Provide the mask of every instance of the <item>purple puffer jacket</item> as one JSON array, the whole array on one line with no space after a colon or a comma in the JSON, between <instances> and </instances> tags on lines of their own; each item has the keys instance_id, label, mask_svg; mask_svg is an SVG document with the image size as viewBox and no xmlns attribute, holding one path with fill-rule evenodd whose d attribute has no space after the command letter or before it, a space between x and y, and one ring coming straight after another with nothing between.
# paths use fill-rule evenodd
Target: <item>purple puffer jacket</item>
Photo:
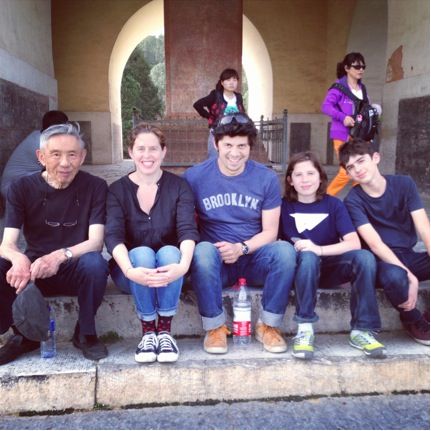
<instances>
[{"instance_id":1,"label":"purple puffer jacket","mask_svg":"<svg viewBox=\"0 0 431 431\"><path fill-rule=\"evenodd\" d=\"M330 129L330 138L345 141L347 141L349 136L349 128L343 125L343 121L346 116L353 116L355 107L353 101L348 97L336 89L329 89L321 107L322 112L332 118ZM348 87L346 75L336 81L346 87ZM365 86L361 83L360 83L361 87Z\"/></svg>"}]
</instances>

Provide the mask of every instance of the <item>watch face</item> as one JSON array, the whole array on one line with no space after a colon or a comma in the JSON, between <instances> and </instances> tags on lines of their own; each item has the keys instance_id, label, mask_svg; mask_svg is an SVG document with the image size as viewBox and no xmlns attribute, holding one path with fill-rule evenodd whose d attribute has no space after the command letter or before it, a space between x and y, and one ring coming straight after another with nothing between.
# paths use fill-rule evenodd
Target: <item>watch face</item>
<instances>
[{"instance_id":1,"label":"watch face","mask_svg":"<svg viewBox=\"0 0 431 431\"><path fill-rule=\"evenodd\" d=\"M242 244L242 252L244 255L248 254L249 250L248 246L246 244Z\"/></svg>"},{"instance_id":2,"label":"watch face","mask_svg":"<svg viewBox=\"0 0 431 431\"><path fill-rule=\"evenodd\" d=\"M65 248L64 253L67 258L67 259L71 259L73 256L72 252L70 251L72 250L66 249Z\"/></svg>"}]
</instances>

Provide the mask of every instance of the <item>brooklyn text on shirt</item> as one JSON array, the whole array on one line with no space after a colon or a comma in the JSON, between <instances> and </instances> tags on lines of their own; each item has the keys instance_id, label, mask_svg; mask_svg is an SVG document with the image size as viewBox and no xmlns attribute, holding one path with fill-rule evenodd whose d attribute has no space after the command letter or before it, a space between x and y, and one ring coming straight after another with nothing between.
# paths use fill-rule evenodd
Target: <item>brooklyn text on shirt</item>
<instances>
[{"instance_id":1,"label":"brooklyn text on shirt","mask_svg":"<svg viewBox=\"0 0 431 431\"><path fill-rule=\"evenodd\" d=\"M208 197L202 198L202 202L205 209L207 211L218 208L228 206L233 206L247 208L257 211L259 210L259 204L260 200L251 196L235 193L226 193L222 194L213 195Z\"/></svg>"}]
</instances>

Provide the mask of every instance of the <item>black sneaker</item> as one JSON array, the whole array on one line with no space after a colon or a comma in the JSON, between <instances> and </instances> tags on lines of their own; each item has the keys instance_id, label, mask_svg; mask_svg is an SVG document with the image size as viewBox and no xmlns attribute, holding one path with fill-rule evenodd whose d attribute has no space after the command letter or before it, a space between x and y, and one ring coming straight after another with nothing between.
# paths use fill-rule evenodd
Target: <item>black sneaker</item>
<instances>
[{"instance_id":1,"label":"black sneaker","mask_svg":"<svg viewBox=\"0 0 431 431\"><path fill-rule=\"evenodd\" d=\"M5 345L0 348L0 365L3 365L13 361L23 354L29 352L39 349L40 343L35 341L29 340L21 335L16 334L11 336L8 340Z\"/></svg>"},{"instance_id":2,"label":"black sneaker","mask_svg":"<svg viewBox=\"0 0 431 431\"><path fill-rule=\"evenodd\" d=\"M139 363L150 363L155 362L157 358L158 340L157 335L153 332L146 332L143 336L140 342L137 347L135 354L135 361Z\"/></svg>"},{"instance_id":3,"label":"black sneaker","mask_svg":"<svg viewBox=\"0 0 431 431\"><path fill-rule=\"evenodd\" d=\"M99 360L104 358L108 356L108 352L106 346L98 339L97 335L79 335L79 327L77 326L74 334L72 340L74 346L82 351L84 357L91 360Z\"/></svg>"},{"instance_id":4,"label":"black sneaker","mask_svg":"<svg viewBox=\"0 0 431 431\"><path fill-rule=\"evenodd\" d=\"M177 361L179 354L179 350L176 343L174 339L168 332L163 331L158 334L157 339L158 339L157 360L159 362L173 362Z\"/></svg>"},{"instance_id":5,"label":"black sneaker","mask_svg":"<svg viewBox=\"0 0 431 431\"><path fill-rule=\"evenodd\" d=\"M412 323L407 323L403 322L403 326L411 337L418 343L426 345L430 345L430 324L429 319L427 322L426 316L423 315L419 321Z\"/></svg>"}]
</instances>

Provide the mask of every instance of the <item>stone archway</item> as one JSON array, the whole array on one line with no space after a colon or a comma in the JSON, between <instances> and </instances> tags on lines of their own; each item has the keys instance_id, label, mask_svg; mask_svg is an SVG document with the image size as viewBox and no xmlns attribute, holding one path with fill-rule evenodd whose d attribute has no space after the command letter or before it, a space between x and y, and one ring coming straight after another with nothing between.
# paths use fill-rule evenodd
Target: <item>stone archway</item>
<instances>
[{"instance_id":1,"label":"stone archway","mask_svg":"<svg viewBox=\"0 0 431 431\"><path fill-rule=\"evenodd\" d=\"M158 35L163 33L164 24L163 17L163 0L154 0L137 11L125 24L118 35L111 54L109 65L109 103L111 115L111 127L113 146L113 152L114 160L122 160L122 137L121 114L121 84L123 72L128 59L135 48L146 36L153 35Z\"/></svg>"},{"instance_id":2,"label":"stone archway","mask_svg":"<svg viewBox=\"0 0 431 431\"><path fill-rule=\"evenodd\" d=\"M248 113L253 120L258 120L262 114L266 118L272 116L273 104L273 78L272 67L270 57L264 41L259 32L250 20L245 16L243 16L243 53L242 64L247 77L249 97Z\"/></svg>"},{"instance_id":3,"label":"stone archway","mask_svg":"<svg viewBox=\"0 0 431 431\"><path fill-rule=\"evenodd\" d=\"M153 0L130 17L119 33L112 51L109 64L109 102L111 117L111 129L113 145L113 161L121 160L122 156L121 98L121 83L123 71L129 57L139 42L149 35L158 35L164 33L164 15L163 0ZM243 16L243 66L249 83L249 114L253 119L258 120L262 114L266 117L272 115L273 95L273 79L271 61L265 44L259 32L247 17Z\"/></svg>"}]
</instances>

